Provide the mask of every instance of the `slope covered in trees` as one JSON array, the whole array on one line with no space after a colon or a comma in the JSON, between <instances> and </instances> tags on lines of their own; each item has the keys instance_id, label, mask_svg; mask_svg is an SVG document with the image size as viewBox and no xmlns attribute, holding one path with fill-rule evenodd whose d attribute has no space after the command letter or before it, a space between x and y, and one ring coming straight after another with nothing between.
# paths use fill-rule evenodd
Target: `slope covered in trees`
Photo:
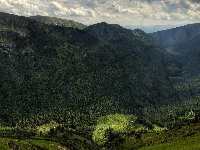
<instances>
[{"instance_id":1,"label":"slope covered in trees","mask_svg":"<svg viewBox=\"0 0 200 150\"><path fill-rule=\"evenodd\" d=\"M200 78L199 75L200 71L199 64L199 55L200 51L199 47L200 35L200 23L192 24L167 30L157 32L150 34L154 38L165 47L169 54L166 58L166 69L167 73L171 79L174 83L175 91L179 103L169 107L175 112L179 112L180 115L183 112L191 111L196 112L197 117L200 110L199 105L199 92L200 94L199 83Z\"/></svg>"},{"instance_id":2,"label":"slope covered in trees","mask_svg":"<svg viewBox=\"0 0 200 150\"><path fill-rule=\"evenodd\" d=\"M130 46L136 50L132 50L127 47L123 48L122 46L107 43L98 39L84 31L73 28L67 28L56 26L49 26L38 22L28 18L6 14L1 16L1 22L2 26L1 33L1 81L2 113L2 120L7 121L15 125L20 119L21 114L29 114L37 112L43 112L50 109L57 108L71 109L73 110L79 108L77 111L83 113L81 110L88 110L92 111L93 116L116 112L133 113L133 108L142 107L159 102L161 98L164 102L163 95L164 91L157 86L166 82L163 73L158 77L155 71L162 70L157 68L162 65L163 49L146 39L150 37L141 31L130 32L130 40L134 43L131 45L126 44L126 46ZM17 32L23 30L26 34L22 35ZM150 58L153 61L143 61ZM8 117L16 115L16 117Z\"/></svg>"},{"instance_id":3,"label":"slope covered in trees","mask_svg":"<svg viewBox=\"0 0 200 150\"><path fill-rule=\"evenodd\" d=\"M83 29L98 38L107 42L108 43L113 45L119 48L123 51L127 51L134 53L135 58L140 65L138 69L134 68L135 69L134 73L137 74L138 78L141 83L137 86L146 93L148 92L150 97L152 96L153 97L149 99L149 98L145 97L145 100L149 100L153 102L159 102L164 103L167 98L168 103L169 102L170 96L169 89L166 87L170 88L170 82L167 78L165 68L165 61L166 51L150 36L141 30L140 29L132 30L126 29L116 24L108 24L104 22L96 24L95 24ZM154 94L158 94L158 91L160 91L159 94L160 94L157 98L153 96ZM151 89L156 92L153 94L148 91L152 90ZM141 86L143 82L143 88L141 88L142 86ZM162 96L166 98L161 98ZM167 94L164 93L167 92ZM166 97L169 96L168 98Z\"/></svg>"},{"instance_id":4,"label":"slope covered in trees","mask_svg":"<svg viewBox=\"0 0 200 150\"><path fill-rule=\"evenodd\" d=\"M120 135L111 129L107 128L110 122L105 120L110 118L111 114L123 114L118 116L135 115L137 120L132 123L126 117L120 120L112 121L109 126L116 125L112 122L125 121L130 130L123 135L140 136L134 128L136 125L145 128L144 132L154 129L158 125L164 127L171 128L178 124L181 125L188 122L188 109L177 110L174 106L181 99L173 92L177 87L173 85L166 69L166 61L168 54L151 36L140 30L128 30L123 28L118 25L111 25L104 23L93 25L88 27L83 30L71 27L65 27L49 25L33 19L4 13L0 13L0 106L0 126L0 135L4 137L19 138L26 138L35 137L54 141L60 143L68 148L79 149L83 146L87 149L94 149L99 146L92 139L94 132L98 130L97 122L99 118L106 118L101 122L105 123L106 135L108 140L103 147L107 147L115 136L121 139ZM118 130L121 132L125 130Z\"/></svg>"}]
</instances>

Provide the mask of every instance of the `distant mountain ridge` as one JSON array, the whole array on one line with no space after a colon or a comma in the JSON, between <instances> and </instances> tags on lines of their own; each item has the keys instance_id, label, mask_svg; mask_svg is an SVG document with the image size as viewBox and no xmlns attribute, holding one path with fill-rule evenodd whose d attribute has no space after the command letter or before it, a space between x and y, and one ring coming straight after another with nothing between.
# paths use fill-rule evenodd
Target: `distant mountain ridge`
<instances>
[{"instance_id":1,"label":"distant mountain ridge","mask_svg":"<svg viewBox=\"0 0 200 150\"><path fill-rule=\"evenodd\" d=\"M168 50L172 50L176 49L177 46L183 42L186 42L191 40L196 37L196 36L200 34L200 23L196 23L194 24L190 24L179 27L174 28L166 30L164 30L148 34L150 35L154 38L162 45Z\"/></svg>"},{"instance_id":2,"label":"distant mountain ridge","mask_svg":"<svg viewBox=\"0 0 200 150\"><path fill-rule=\"evenodd\" d=\"M147 33L151 33L155 32L169 29L174 28L182 25L151 25L147 26L143 25L124 25L126 26L122 26L125 28L135 30L133 29L137 29L137 28L142 30Z\"/></svg>"},{"instance_id":3,"label":"distant mountain ridge","mask_svg":"<svg viewBox=\"0 0 200 150\"><path fill-rule=\"evenodd\" d=\"M200 43L200 23L196 23L194 24L190 24L183 26L171 29L160 31L153 33L148 34L150 35L154 38L167 50L172 53L176 54L176 59L182 62L183 66L189 64L189 63L198 62L200 58L200 49L199 51Z\"/></svg>"},{"instance_id":4,"label":"distant mountain ridge","mask_svg":"<svg viewBox=\"0 0 200 150\"><path fill-rule=\"evenodd\" d=\"M56 25L64 27L71 27L75 28L82 29L86 28L87 26L81 23L77 22L76 22L72 20L63 19L54 17L44 16L36 15L38 16L30 16L30 18L35 19L33 20L39 21L46 24L52 25Z\"/></svg>"}]
</instances>

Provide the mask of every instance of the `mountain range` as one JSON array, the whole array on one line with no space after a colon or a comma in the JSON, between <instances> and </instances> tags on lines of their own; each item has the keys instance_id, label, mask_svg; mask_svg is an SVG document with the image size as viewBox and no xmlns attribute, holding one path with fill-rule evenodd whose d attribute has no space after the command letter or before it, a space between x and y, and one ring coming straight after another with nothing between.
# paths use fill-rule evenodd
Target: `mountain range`
<instances>
[{"instance_id":1,"label":"mountain range","mask_svg":"<svg viewBox=\"0 0 200 150\"><path fill-rule=\"evenodd\" d=\"M184 42L188 42L193 39L200 34L200 24L198 23L194 24L190 24L179 27L166 30L156 32L152 33L149 34L156 39L159 43L165 47L165 49L170 50L174 50L178 46Z\"/></svg>"},{"instance_id":2,"label":"mountain range","mask_svg":"<svg viewBox=\"0 0 200 150\"><path fill-rule=\"evenodd\" d=\"M156 130L173 129L198 120L191 113L199 111L199 88L198 83L199 79L199 32L200 28L199 24L188 25L171 29L148 34L139 29L131 30L116 24L108 24L104 22L99 23L88 26L69 20L45 16L37 16L25 17L4 13L0 13L0 121L0 126L7 128L6 132L0 128L0 136L16 138L29 138L33 136L38 139L53 140L73 149L80 149L77 145L82 145L86 149L94 149L103 147L109 149L109 145L114 146L121 139L122 141L130 136L138 139L144 132L153 132ZM97 131L99 131L99 137L109 136L103 140L105 145L97 145L102 142L91 141ZM123 129L117 125L124 126L124 121L127 129ZM48 129L42 129L47 126L52 126ZM111 115L116 114L119 119ZM100 132L99 125L102 129Z\"/></svg>"}]
</instances>

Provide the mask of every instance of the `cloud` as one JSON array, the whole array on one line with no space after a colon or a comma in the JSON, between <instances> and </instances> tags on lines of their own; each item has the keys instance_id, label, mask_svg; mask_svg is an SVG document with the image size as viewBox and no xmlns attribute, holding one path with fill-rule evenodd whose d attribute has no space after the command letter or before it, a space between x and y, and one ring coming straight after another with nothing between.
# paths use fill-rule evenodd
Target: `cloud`
<instances>
[{"instance_id":1,"label":"cloud","mask_svg":"<svg viewBox=\"0 0 200 150\"><path fill-rule=\"evenodd\" d=\"M195 3L200 3L200 0L189 0L190 2Z\"/></svg>"},{"instance_id":2,"label":"cloud","mask_svg":"<svg viewBox=\"0 0 200 150\"><path fill-rule=\"evenodd\" d=\"M98 2L93 0L89 0L84 4L89 7L94 7L98 6Z\"/></svg>"},{"instance_id":3,"label":"cloud","mask_svg":"<svg viewBox=\"0 0 200 150\"><path fill-rule=\"evenodd\" d=\"M135 10L131 8L122 8L124 7L120 5L115 2L113 3L112 3L110 7L107 8L107 10L113 13L123 13L121 14L125 13L124 14L130 13L128 14L138 14L138 11Z\"/></svg>"},{"instance_id":4,"label":"cloud","mask_svg":"<svg viewBox=\"0 0 200 150\"><path fill-rule=\"evenodd\" d=\"M150 3L154 0L147 0L148 3Z\"/></svg>"},{"instance_id":5,"label":"cloud","mask_svg":"<svg viewBox=\"0 0 200 150\"><path fill-rule=\"evenodd\" d=\"M188 12L187 12L191 18L189 19L200 20L200 11L196 11L188 10Z\"/></svg>"},{"instance_id":6,"label":"cloud","mask_svg":"<svg viewBox=\"0 0 200 150\"><path fill-rule=\"evenodd\" d=\"M74 9L75 8L71 8L70 11L70 15L73 16L82 16L85 17L83 16L88 17L95 17L96 15L96 14L93 10L89 9L86 9L82 7L81 7Z\"/></svg>"},{"instance_id":7,"label":"cloud","mask_svg":"<svg viewBox=\"0 0 200 150\"><path fill-rule=\"evenodd\" d=\"M191 4L186 0L181 0L180 3L185 9L190 9L191 8Z\"/></svg>"},{"instance_id":8,"label":"cloud","mask_svg":"<svg viewBox=\"0 0 200 150\"><path fill-rule=\"evenodd\" d=\"M168 21L168 24L183 21L189 21L197 20L200 12L200 0L72 0L35 0L37 1L29 0L0 0L0 10L3 12L26 16L40 15L51 16L72 20L88 24L95 23L102 21L110 23L129 24L138 24L142 22L150 24L154 24L157 22L164 22Z\"/></svg>"},{"instance_id":9,"label":"cloud","mask_svg":"<svg viewBox=\"0 0 200 150\"><path fill-rule=\"evenodd\" d=\"M49 4L50 8L49 7L49 12L52 12L50 13L55 15L57 14L58 15L70 14L71 13L70 10L69 10L61 5L60 3L56 2L52 1L54 2L52 2Z\"/></svg>"},{"instance_id":10,"label":"cloud","mask_svg":"<svg viewBox=\"0 0 200 150\"><path fill-rule=\"evenodd\" d=\"M83 6L89 7L92 8L99 7L99 6L107 3L107 0L74 0L75 2L81 4Z\"/></svg>"},{"instance_id":11,"label":"cloud","mask_svg":"<svg viewBox=\"0 0 200 150\"><path fill-rule=\"evenodd\" d=\"M119 17L121 16L116 14L105 12L100 12L99 15L103 16L101 17L105 17L114 18L112 17L116 18L114 17Z\"/></svg>"},{"instance_id":12,"label":"cloud","mask_svg":"<svg viewBox=\"0 0 200 150\"><path fill-rule=\"evenodd\" d=\"M64 6L57 2L52 1L54 2L50 3L50 9L48 10L51 14L63 16L72 16L77 17L75 16L80 17L95 17L95 12L90 9L87 9L83 7L81 7L77 5L77 7L73 8L68 8Z\"/></svg>"},{"instance_id":13,"label":"cloud","mask_svg":"<svg viewBox=\"0 0 200 150\"><path fill-rule=\"evenodd\" d=\"M186 19L188 19L188 17L182 14L174 12L175 13L171 13L170 16L173 20L178 21Z\"/></svg>"},{"instance_id":14,"label":"cloud","mask_svg":"<svg viewBox=\"0 0 200 150\"><path fill-rule=\"evenodd\" d=\"M42 14L46 14L44 10L43 12L43 9L39 10L39 7L33 4L30 4L28 1L24 0L20 0L16 1L12 0L4 0L0 1L0 8L1 12L5 12L14 14L18 15L22 15L27 16L35 14L39 14L40 11Z\"/></svg>"},{"instance_id":15,"label":"cloud","mask_svg":"<svg viewBox=\"0 0 200 150\"><path fill-rule=\"evenodd\" d=\"M151 4L153 1L156 1L154 0L141 0L141 2L147 2Z\"/></svg>"}]
</instances>

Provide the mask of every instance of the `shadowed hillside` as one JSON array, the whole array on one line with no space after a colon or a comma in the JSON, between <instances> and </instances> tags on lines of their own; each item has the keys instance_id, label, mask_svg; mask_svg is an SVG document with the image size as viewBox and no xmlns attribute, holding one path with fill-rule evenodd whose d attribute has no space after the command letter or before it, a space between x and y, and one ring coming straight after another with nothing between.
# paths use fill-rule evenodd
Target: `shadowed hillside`
<instances>
[{"instance_id":1,"label":"shadowed hillside","mask_svg":"<svg viewBox=\"0 0 200 150\"><path fill-rule=\"evenodd\" d=\"M188 42L194 38L198 35L200 34L200 24L198 23L194 24L190 24L183 26L170 29L166 30L158 31L159 32L150 33L151 36L156 39L159 43L165 47L165 49L169 50L173 50L177 48L177 46L181 45L183 43Z\"/></svg>"},{"instance_id":2,"label":"shadowed hillside","mask_svg":"<svg viewBox=\"0 0 200 150\"><path fill-rule=\"evenodd\" d=\"M174 76L179 76L184 78L185 79L189 78L190 77L198 75L199 71L198 67L200 55L200 49L199 51L200 43L199 45L200 37L200 24L196 23L197 24L191 24L167 30L165 30L149 34L153 37L161 44L167 49L170 55L168 62L169 62L169 67L174 68L176 68L173 74L178 74Z\"/></svg>"}]
</instances>

